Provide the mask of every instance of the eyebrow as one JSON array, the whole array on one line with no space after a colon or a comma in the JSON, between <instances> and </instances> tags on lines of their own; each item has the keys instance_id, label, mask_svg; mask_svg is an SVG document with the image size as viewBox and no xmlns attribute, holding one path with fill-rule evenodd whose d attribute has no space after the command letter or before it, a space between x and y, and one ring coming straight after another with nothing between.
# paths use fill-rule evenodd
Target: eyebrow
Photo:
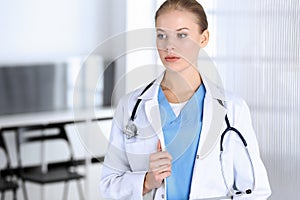
<instances>
[{"instance_id":1,"label":"eyebrow","mask_svg":"<svg viewBox=\"0 0 300 200\"><path fill-rule=\"evenodd\" d=\"M189 30L191 29L184 27L182 28L180 28L175 31ZM159 28L156 29L157 31L166 32L164 29Z\"/></svg>"},{"instance_id":2,"label":"eyebrow","mask_svg":"<svg viewBox=\"0 0 300 200\"><path fill-rule=\"evenodd\" d=\"M180 28L175 31L188 30L189 30L189 28L183 27L184 28Z\"/></svg>"},{"instance_id":3,"label":"eyebrow","mask_svg":"<svg viewBox=\"0 0 300 200\"><path fill-rule=\"evenodd\" d=\"M159 31L164 32L166 31L160 28L157 28L156 31Z\"/></svg>"}]
</instances>

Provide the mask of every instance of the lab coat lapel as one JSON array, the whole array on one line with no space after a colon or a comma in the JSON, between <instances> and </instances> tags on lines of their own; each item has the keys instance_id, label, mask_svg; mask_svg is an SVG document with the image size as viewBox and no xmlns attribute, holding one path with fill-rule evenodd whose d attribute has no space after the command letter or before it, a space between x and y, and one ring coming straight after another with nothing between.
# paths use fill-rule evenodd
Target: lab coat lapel
<instances>
[{"instance_id":1,"label":"lab coat lapel","mask_svg":"<svg viewBox=\"0 0 300 200\"><path fill-rule=\"evenodd\" d=\"M198 154L200 159L204 159L214 148L218 143L220 135L224 129L224 122L227 111L225 107L219 103L219 100L224 101L225 99L224 92L222 89L218 88L211 82L206 78L202 75L202 79L206 89L206 95L204 100L203 121L202 126L201 137L198 149Z\"/></svg>"},{"instance_id":2,"label":"lab coat lapel","mask_svg":"<svg viewBox=\"0 0 300 200\"><path fill-rule=\"evenodd\" d=\"M161 121L159 107L157 100L151 99L153 100L146 101L145 105L145 109L147 118L149 121L153 129L153 130L157 135L160 140L163 150L165 146L164 141L164 139L162 131Z\"/></svg>"},{"instance_id":3,"label":"lab coat lapel","mask_svg":"<svg viewBox=\"0 0 300 200\"><path fill-rule=\"evenodd\" d=\"M226 113L226 109L216 100L208 98L205 98L204 103L203 124L202 126L201 137L198 149L198 154L200 159L204 159L214 148L217 144L219 140L219 137L221 133L224 128L224 121Z\"/></svg>"},{"instance_id":4,"label":"lab coat lapel","mask_svg":"<svg viewBox=\"0 0 300 200\"><path fill-rule=\"evenodd\" d=\"M157 135L161 143L162 148L164 151L165 147L164 139L163 135L161 121L159 106L157 96L159 87L164 74L164 73L157 78L153 84L153 86L151 87L142 95L139 97L145 101L145 113L147 118L150 123L153 130Z\"/></svg>"}]
</instances>

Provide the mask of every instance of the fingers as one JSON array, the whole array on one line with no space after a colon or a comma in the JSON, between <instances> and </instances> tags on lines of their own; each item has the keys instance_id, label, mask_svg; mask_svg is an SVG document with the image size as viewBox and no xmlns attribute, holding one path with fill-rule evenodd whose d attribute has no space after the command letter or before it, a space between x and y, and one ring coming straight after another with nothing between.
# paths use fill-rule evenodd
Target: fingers
<instances>
[{"instance_id":1,"label":"fingers","mask_svg":"<svg viewBox=\"0 0 300 200\"><path fill-rule=\"evenodd\" d=\"M171 176L171 171L167 171L159 174L159 179L161 183L165 178L166 178L170 176Z\"/></svg>"},{"instance_id":2,"label":"fingers","mask_svg":"<svg viewBox=\"0 0 300 200\"><path fill-rule=\"evenodd\" d=\"M166 158L162 158L164 159L152 160L150 158L150 170L152 171L156 171L161 168L163 167L167 168L165 167L171 166L172 162L171 163L171 159Z\"/></svg>"},{"instance_id":3,"label":"fingers","mask_svg":"<svg viewBox=\"0 0 300 200\"><path fill-rule=\"evenodd\" d=\"M150 160L149 167L151 172L155 172L158 174L164 173L167 172L171 172L172 158L170 154L166 151L162 151L161 146L160 139L157 144L157 150L159 151L150 155Z\"/></svg>"},{"instance_id":4,"label":"fingers","mask_svg":"<svg viewBox=\"0 0 300 200\"><path fill-rule=\"evenodd\" d=\"M154 182L153 183L158 186L161 185L161 184L165 178L169 177L171 175L171 171L165 171L163 172L158 174L153 172L154 173L150 173L149 175L151 174L153 178Z\"/></svg>"},{"instance_id":5,"label":"fingers","mask_svg":"<svg viewBox=\"0 0 300 200\"><path fill-rule=\"evenodd\" d=\"M172 162L172 158L170 154L166 151L162 152L157 152L150 155L149 170L149 171L154 172L161 173L165 171L169 171L171 170Z\"/></svg>"},{"instance_id":6,"label":"fingers","mask_svg":"<svg viewBox=\"0 0 300 200\"><path fill-rule=\"evenodd\" d=\"M161 159L167 159L172 160L172 156L166 151L161 151L163 152L157 152L150 155L150 162L153 161Z\"/></svg>"},{"instance_id":7,"label":"fingers","mask_svg":"<svg viewBox=\"0 0 300 200\"><path fill-rule=\"evenodd\" d=\"M146 175L145 177L144 186L143 192L147 192L155 188L157 188L162 184L163 180L171 175L172 162L172 158L170 154L166 151L162 151L161 143L162 142L158 141L157 146L157 152L153 153L150 155L149 170Z\"/></svg>"},{"instance_id":8,"label":"fingers","mask_svg":"<svg viewBox=\"0 0 300 200\"><path fill-rule=\"evenodd\" d=\"M171 170L172 166L171 165L167 165L165 166L161 166L151 171L152 172L156 175L160 175L166 172L170 172L171 174Z\"/></svg>"},{"instance_id":9,"label":"fingers","mask_svg":"<svg viewBox=\"0 0 300 200\"><path fill-rule=\"evenodd\" d=\"M143 188L143 194L150 192L152 189L160 187L160 186L165 178L169 177L171 175L171 171L167 171L159 174L156 174L152 172L147 172L145 176Z\"/></svg>"},{"instance_id":10,"label":"fingers","mask_svg":"<svg viewBox=\"0 0 300 200\"><path fill-rule=\"evenodd\" d=\"M169 177L171 174L171 167L170 165L169 170L161 172L162 173L154 172L147 172L145 176L143 188L143 193L146 193L152 190L152 189L160 187L160 186L165 178Z\"/></svg>"}]
</instances>

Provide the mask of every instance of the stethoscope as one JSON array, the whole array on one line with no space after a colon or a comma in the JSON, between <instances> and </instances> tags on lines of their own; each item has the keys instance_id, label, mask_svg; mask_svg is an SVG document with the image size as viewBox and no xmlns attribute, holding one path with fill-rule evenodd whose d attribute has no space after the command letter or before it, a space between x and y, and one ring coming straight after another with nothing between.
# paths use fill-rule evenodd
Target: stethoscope
<instances>
[{"instance_id":1,"label":"stethoscope","mask_svg":"<svg viewBox=\"0 0 300 200\"><path fill-rule=\"evenodd\" d=\"M214 198L212 199L225 199L223 198L232 199L242 195L251 194L255 187L255 178L253 162L252 161L248 150L247 143L245 139L241 133L235 128L230 125L229 120L226 113L225 119L227 127L221 135L219 160L220 162L222 175L224 183L228 191L228 193L226 197L222 197ZM234 187L229 187L225 177L222 157L224 148L223 147L223 141L226 134L231 131L235 132L239 137L242 142L248 159L251 166L251 170L253 182L252 183L251 188L248 189L244 191L239 190L232 188ZM133 109L129 120L126 126L125 125L124 134L125 134L127 139L130 139L137 136L138 135L138 131L137 127L134 122L136 115L137 110L141 101L139 97ZM145 88L141 93L140 96L144 94L153 84L155 80L148 84ZM221 102L223 101L218 100L221 105L223 106L225 105Z\"/></svg>"},{"instance_id":2,"label":"stethoscope","mask_svg":"<svg viewBox=\"0 0 300 200\"><path fill-rule=\"evenodd\" d=\"M139 97L134 107L130 118L126 126L125 127L124 133L128 139L135 137L138 135L138 130L135 124L134 123L134 119L135 121L137 109L141 101L141 100ZM153 84L155 80L153 81L145 87L145 89L141 92L140 96L144 94Z\"/></svg>"},{"instance_id":3,"label":"stethoscope","mask_svg":"<svg viewBox=\"0 0 300 200\"><path fill-rule=\"evenodd\" d=\"M251 194L255 187L255 179L254 168L252 160L249 152L247 143L245 139L241 133L240 132L240 131L230 125L230 123L227 115L226 113L225 119L227 127L226 128L222 134L221 136L220 145L220 153L219 157L221 168L222 175L224 183L229 193L227 196L230 199L234 199L232 198L240 196L242 195ZM223 141L226 134L231 131L232 131L236 133L239 137L240 140L242 141L246 155L249 161L251 168L252 179L253 181L251 187L244 191L234 189L233 187L230 188L226 180L223 165L223 161L222 157L223 153ZM224 105L220 100L219 102L223 107Z\"/></svg>"}]
</instances>

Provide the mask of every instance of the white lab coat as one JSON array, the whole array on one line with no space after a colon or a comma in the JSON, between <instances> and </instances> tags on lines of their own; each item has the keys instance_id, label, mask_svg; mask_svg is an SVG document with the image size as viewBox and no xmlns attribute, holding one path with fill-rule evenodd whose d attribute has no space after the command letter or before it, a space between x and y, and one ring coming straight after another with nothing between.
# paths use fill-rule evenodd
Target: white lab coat
<instances>
[{"instance_id":1,"label":"white lab coat","mask_svg":"<svg viewBox=\"0 0 300 200\"><path fill-rule=\"evenodd\" d=\"M104 163L100 186L103 197L109 199L139 200L144 199L152 199L159 200L166 198L165 189L165 182L157 189L143 196L142 194L144 178L149 166L149 155L157 150L157 143L159 138L164 150L164 139L161 126L159 107L157 97L159 85L163 77L163 73L146 92L140 96L143 88L138 89L122 98L117 107L113 121L108 148ZM205 199L225 196L229 193L222 177L220 161L219 162L220 144L220 136L226 127L225 116L227 114L231 125L239 130L243 135L247 142L250 155L254 166L255 184L255 188L252 194L233 198L236 199L266 199L270 196L271 192L266 171L260 157L258 145L254 131L252 127L251 119L248 107L243 100L225 92L202 75L202 79L206 89L206 93L204 101L203 122L193 174L190 192L190 199ZM240 139L234 134L227 134L223 142L224 150L223 163L226 180L230 188L235 183L236 187L240 190L244 191L252 186L253 179L251 168ZM141 99L136 115L135 123L139 131L139 135L133 138L127 139L123 131L128 122L135 104L138 98ZM225 102L223 107L218 100Z\"/></svg>"}]
</instances>

